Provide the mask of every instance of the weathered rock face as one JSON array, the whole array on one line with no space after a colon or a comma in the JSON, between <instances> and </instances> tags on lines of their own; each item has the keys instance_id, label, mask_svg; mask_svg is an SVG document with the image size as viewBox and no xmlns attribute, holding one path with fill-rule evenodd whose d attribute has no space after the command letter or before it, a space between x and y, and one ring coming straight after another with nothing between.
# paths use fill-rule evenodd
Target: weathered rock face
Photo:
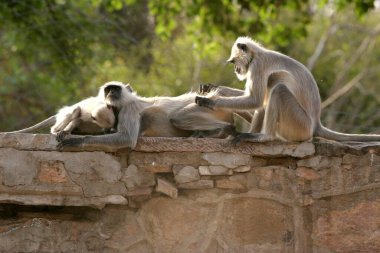
<instances>
[{"instance_id":1,"label":"weathered rock face","mask_svg":"<svg viewBox=\"0 0 380 253\"><path fill-rule=\"evenodd\" d=\"M73 152L59 152L55 150L56 141L49 135L13 134L0 134L0 252L237 252L314 252L318 253L347 252L380 252L380 143L367 144L357 143L349 145L323 141L299 143L252 143L232 146L225 140L209 139L141 138L135 151L106 149L108 151L80 150Z\"/></svg>"}]
</instances>

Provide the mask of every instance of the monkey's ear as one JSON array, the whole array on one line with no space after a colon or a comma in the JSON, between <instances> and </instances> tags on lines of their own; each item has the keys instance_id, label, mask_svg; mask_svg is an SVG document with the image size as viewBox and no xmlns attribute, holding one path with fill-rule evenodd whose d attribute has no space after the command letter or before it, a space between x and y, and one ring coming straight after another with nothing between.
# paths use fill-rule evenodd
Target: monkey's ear
<instances>
[{"instance_id":1,"label":"monkey's ear","mask_svg":"<svg viewBox=\"0 0 380 253\"><path fill-rule=\"evenodd\" d=\"M237 47L243 51L246 52L248 51L248 48L246 44L242 43L237 43Z\"/></svg>"},{"instance_id":2,"label":"monkey's ear","mask_svg":"<svg viewBox=\"0 0 380 253\"><path fill-rule=\"evenodd\" d=\"M135 92L134 91L130 84L128 83L129 84L125 84L125 88L130 92L133 93L131 92Z\"/></svg>"}]
</instances>

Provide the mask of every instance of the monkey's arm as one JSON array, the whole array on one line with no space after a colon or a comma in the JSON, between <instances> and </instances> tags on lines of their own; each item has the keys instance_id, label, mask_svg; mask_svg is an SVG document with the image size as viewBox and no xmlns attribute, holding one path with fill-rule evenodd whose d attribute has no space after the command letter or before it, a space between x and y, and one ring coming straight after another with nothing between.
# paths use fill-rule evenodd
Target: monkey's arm
<instances>
[{"instance_id":1,"label":"monkey's arm","mask_svg":"<svg viewBox=\"0 0 380 253\"><path fill-rule=\"evenodd\" d=\"M70 133L75 127L79 125L80 122L78 120L80 117L81 113L81 109L79 106L74 108L75 109L70 112L67 111L70 110L65 108L65 109L60 111L57 115L57 119L55 124L51 127L51 132L52 134L56 134L63 131ZM73 108L71 107L70 107L68 108Z\"/></svg>"},{"instance_id":2,"label":"monkey's arm","mask_svg":"<svg viewBox=\"0 0 380 253\"><path fill-rule=\"evenodd\" d=\"M82 137L68 138L59 143L57 147L61 150L67 147L100 147L98 148L107 147L125 148L128 147L134 148L136 145L139 132L140 124L140 114L135 110L129 110L124 106L119 113L119 121L116 133L98 136L88 136Z\"/></svg>"},{"instance_id":3,"label":"monkey's arm","mask_svg":"<svg viewBox=\"0 0 380 253\"><path fill-rule=\"evenodd\" d=\"M207 107L212 109L215 108L225 108L237 110L250 110L260 108L263 103L263 98L254 96L246 95L242 95L244 96L228 97L219 97L215 99L210 99L205 97L197 96L196 95L195 102L200 106L202 106Z\"/></svg>"},{"instance_id":4,"label":"monkey's arm","mask_svg":"<svg viewBox=\"0 0 380 253\"><path fill-rule=\"evenodd\" d=\"M62 130L54 132L55 135L56 133L56 139L59 143L60 142L65 139L67 135L71 134L76 127L80 125L81 121L80 118L75 118L77 119L74 119L66 125L66 127Z\"/></svg>"},{"instance_id":5,"label":"monkey's arm","mask_svg":"<svg viewBox=\"0 0 380 253\"><path fill-rule=\"evenodd\" d=\"M244 95L244 91L242 90L237 89L229 87L224 86L220 86L209 83L205 84L200 84L199 87L199 93L204 95L214 91L215 95L229 97L235 96L239 96Z\"/></svg>"},{"instance_id":6,"label":"monkey's arm","mask_svg":"<svg viewBox=\"0 0 380 253\"><path fill-rule=\"evenodd\" d=\"M247 89L245 90L243 95L231 97L219 97L210 99L205 97L197 96L194 101L200 106L212 108L226 108L238 110L250 110L259 108L263 105L265 93L265 86L266 88L265 82L266 82L264 78L260 76L255 82L249 78L246 84Z\"/></svg>"},{"instance_id":7,"label":"monkey's arm","mask_svg":"<svg viewBox=\"0 0 380 253\"><path fill-rule=\"evenodd\" d=\"M216 94L223 97L231 97L240 96L244 95L244 91L242 90L237 89L224 86L218 86L216 89Z\"/></svg>"}]
</instances>

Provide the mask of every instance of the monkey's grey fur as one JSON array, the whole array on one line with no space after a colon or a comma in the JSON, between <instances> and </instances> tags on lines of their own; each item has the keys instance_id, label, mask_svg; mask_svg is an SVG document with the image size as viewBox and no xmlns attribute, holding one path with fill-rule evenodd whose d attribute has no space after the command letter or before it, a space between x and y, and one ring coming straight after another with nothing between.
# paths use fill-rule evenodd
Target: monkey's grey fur
<instances>
[{"instance_id":1,"label":"monkey's grey fur","mask_svg":"<svg viewBox=\"0 0 380 253\"><path fill-rule=\"evenodd\" d=\"M108 108L105 102L97 97L90 97L71 106L67 106L60 109L57 114L42 121L33 126L10 133L30 133L47 127L52 126L50 132L57 135L58 138L62 138L66 135L74 131L78 133L94 134L103 133L105 129L113 128L115 121L115 116L111 108Z\"/></svg>"},{"instance_id":2,"label":"monkey's grey fur","mask_svg":"<svg viewBox=\"0 0 380 253\"><path fill-rule=\"evenodd\" d=\"M192 92L175 97L141 97L126 87L130 86L119 82L113 81L105 84L101 87L99 92L98 97L105 100L106 104L118 110L118 124L116 133L100 136L87 136L83 137L66 139L57 146L61 149L70 146L87 146L104 147L105 145L122 148L123 147L129 147L134 148L137 142L138 136L188 136L194 131L218 131L228 134L234 131L232 112L227 110L214 110L200 107L194 103L196 93ZM212 92L207 96L211 97L218 92Z\"/></svg>"},{"instance_id":3,"label":"monkey's grey fur","mask_svg":"<svg viewBox=\"0 0 380 253\"><path fill-rule=\"evenodd\" d=\"M221 108L227 108L237 110L246 109L262 111L261 116L265 114L262 127L256 126L256 129L261 127L261 133L240 135L236 140L238 142L242 140L261 141L280 139L290 141L301 141L308 140L315 136L340 141L380 141L380 135L345 134L333 131L323 126L320 121L321 109L321 102L318 88L315 80L309 70L298 61L278 52L266 49L248 37L238 37L231 50L231 55L227 62L233 63L237 77L241 80L246 80L244 93L235 97L219 97L215 98L197 97L195 101L198 105L216 109Z\"/></svg>"}]
</instances>

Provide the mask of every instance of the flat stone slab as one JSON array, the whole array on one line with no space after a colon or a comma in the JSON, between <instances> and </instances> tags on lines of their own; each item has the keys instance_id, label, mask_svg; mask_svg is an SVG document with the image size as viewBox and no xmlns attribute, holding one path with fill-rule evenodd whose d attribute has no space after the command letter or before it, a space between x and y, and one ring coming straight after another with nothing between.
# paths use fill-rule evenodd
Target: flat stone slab
<instances>
[{"instance_id":1,"label":"flat stone slab","mask_svg":"<svg viewBox=\"0 0 380 253\"><path fill-rule=\"evenodd\" d=\"M315 152L315 148L312 142L293 143L277 142L255 143L244 143L234 146L229 140L209 138L180 138L158 137L140 137L136 146L135 151L154 152L166 152L170 151L187 152L217 152L236 153L267 157L279 157L283 156L302 157L313 155ZM45 134L11 133L0 133L0 148L13 148L23 150L57 151L56 147L57 143L53 135ZM71 148L64 151L103 151L108 152L127 151L130 149L119 149L112 147L87 147L85 148Z\"/></svg>"},{"instance_id":2,"label":"flat stone slab","mask_svg":"<svg viewBox=\"0 0 380 253\"><path fill-rule=\"evenodd\" d=\"M313 155L316 153L344 153L363 154L369 151L380 155L380 142L350 142L342 143L320 139L316 139L308 142L301 142L293 143L277 141L272 142L242 143L236 146L232 145L230 141L225 139L203 138L185 138L163 137L140 137L136 146L135 151L152 152L168 152L172 151L183 152L220 152L246 154L261 157L284 157L288 156L292 157L301 158ZM23 150L57 151L56 147L57 143L54 136L49 134L10 133L0 133L0 148L13 148ZM120 149L112 147L88 147L84 148L72 148L64 151L93 151L97 150L107 152L128 151L128 148Z\"/></svg>"}]
</instances>

